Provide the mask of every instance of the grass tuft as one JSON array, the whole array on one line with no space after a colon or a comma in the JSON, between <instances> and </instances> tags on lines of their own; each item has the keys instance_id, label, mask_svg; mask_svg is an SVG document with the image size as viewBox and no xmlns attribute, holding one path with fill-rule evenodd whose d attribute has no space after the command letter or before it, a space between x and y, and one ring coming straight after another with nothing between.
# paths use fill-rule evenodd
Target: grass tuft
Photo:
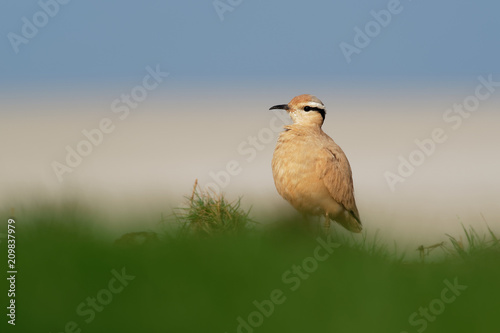
<instances>
[{"instance_id":1,"label":"grass tuft","mask_svg":"<svg viewBox=\"0 0 500 333\"><path fill-rule=\"evenodd\" d=\"M492 231L489 226L487 227L489 232L490 237L485 236L487 235L480 236L477 232L472 226L467 229L462 223L462 228L464 232L466 241L465 244L461 237L458 239L448 234L446 234L450 241L452 246L451 250L445 246L445 248L449 254L456 255L464 259L469 258L473 256L485 253L487 251L492 251L490 250L499 251L500 249L500 242L497 236Z\"/></svg>"},{"instance_id":2,"label":"grass tuft","mask_svg":"<svg viewBox=\"0 0 500 333\"><path fill-rule=\"evenodd\" d=\"M178 208L174 210L174 214L176 221L181 225L181 235L194 234L206 236L217 234L238 234L249 230L250 223L256 223L248 217L251 210L245 211L241 208L241 198L234 202L228 202L222 194L218 194L202 191L199 187L196 179L191 197L185 197L189 200L187 207Z\"/></svg>"}]
</instances>

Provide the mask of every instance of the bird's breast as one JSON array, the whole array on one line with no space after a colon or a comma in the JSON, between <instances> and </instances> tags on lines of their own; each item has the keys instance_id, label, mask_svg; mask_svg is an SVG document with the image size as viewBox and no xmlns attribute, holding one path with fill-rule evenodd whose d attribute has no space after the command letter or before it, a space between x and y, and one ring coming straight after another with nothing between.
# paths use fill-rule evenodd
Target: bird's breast
<instances>
[{"instance_id":1,"label":"bird's breast","mask_svg":"<svg viewBox=\"0 0 500 333\"><path fill-rule=\"evenodd\" d=\"M281 196L291 203L298 210L316 214L318 207L315 203L319 202L315 196L325 195L325 187L316 166L318 157L321 149L321 144L314 139L306 135L298 136L288 132L283 132L280 136L273 157L272 163L273 175L276 187Z\"/></svg>"}]
</instances>

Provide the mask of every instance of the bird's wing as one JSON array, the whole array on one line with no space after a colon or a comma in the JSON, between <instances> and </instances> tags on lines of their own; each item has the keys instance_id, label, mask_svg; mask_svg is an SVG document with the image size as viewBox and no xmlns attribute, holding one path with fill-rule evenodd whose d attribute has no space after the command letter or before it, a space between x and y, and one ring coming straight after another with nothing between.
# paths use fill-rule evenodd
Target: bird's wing
<instances>
[{"instance_id":1,"label":"bird's wing","mask_svg":"<svg viewBox=\"0 0 500 333\"><path fill-rule=\"evenodd\" d=\"M325 147L319 157L317 164L318 171L326 188L333 199L351 213L358 222L361 223L358 210L355 201L352 174L351 168L346 156L342 150L336 144L333 146Z\"/></svg>"}]
</instances>

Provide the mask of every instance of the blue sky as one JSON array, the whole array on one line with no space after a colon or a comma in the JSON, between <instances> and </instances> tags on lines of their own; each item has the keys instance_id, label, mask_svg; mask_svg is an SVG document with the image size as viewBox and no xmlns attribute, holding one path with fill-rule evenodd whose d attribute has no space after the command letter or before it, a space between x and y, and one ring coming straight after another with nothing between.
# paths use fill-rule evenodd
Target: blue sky
<instances>
[{"instance_id":1,"label":"blue sky","mask_svg":"<svg viewBox=\"0 0 500 333\"><path fill-rule=\"evenodd\" d=\"M60 5L59 12L26 43L19 45L19 53L15 53L8 38L9 33L21 34L23 16L32 22L33 16L42 9L37 1L3 1L0 7L1 39L0 84L5 87L36 87L117 82L143 76L145 66L159 64L177 78L189 81L210 81L231 78L241 80L272 80L288 77L309 79L318 78L335 81L346 77L373 80L422 80L431 82L440 78L471 78L481 74L500 73L500 19L500 3L496 1L443 0L437 3L429 0L401 0L401 13L392 15L391 22L374 37L368 46L352 57L352 62L348 64L338 45L342 42L353 44L355 26L363 29L368 22L374 20L370 12L387 8L389 1L339 1L245 0L224 14L224 21L220 20L212 1L133 1L129 0L89 1L70 0L68 4Z\"/></svg>"}]
</instances>

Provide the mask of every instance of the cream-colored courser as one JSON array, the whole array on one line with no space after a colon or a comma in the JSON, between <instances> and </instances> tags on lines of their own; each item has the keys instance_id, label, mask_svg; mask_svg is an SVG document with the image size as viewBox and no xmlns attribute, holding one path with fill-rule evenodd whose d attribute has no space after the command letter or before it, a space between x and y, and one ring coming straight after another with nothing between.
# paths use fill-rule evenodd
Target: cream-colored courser
<instances>
[{"instance_id":1,"label":"cream-colored courser","mask_svg":"<svg viewBox=\"0 0 500 333\"><path fill-rule=\"evenodd\" d=\"M273 157L272 166L275 185L279 194L301 213L305 214L325 216L325 229L329 231L330 219L334 220L350 231L358 233L363 229L355 201L352 174L349 162L344 152L321 128L324 121L326 112L324 104L314 96L305 94L295 97L287 104L273 106L269 109L282 109L287 111L293 120L293 124L285 127L285 131L280 134Z\"/></svg>"}]
</instances>

